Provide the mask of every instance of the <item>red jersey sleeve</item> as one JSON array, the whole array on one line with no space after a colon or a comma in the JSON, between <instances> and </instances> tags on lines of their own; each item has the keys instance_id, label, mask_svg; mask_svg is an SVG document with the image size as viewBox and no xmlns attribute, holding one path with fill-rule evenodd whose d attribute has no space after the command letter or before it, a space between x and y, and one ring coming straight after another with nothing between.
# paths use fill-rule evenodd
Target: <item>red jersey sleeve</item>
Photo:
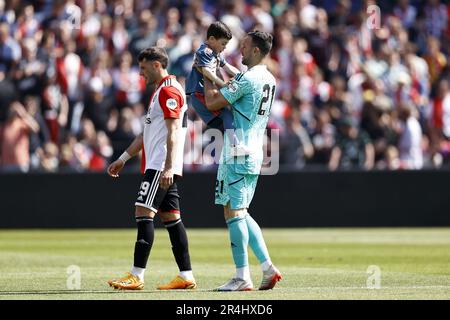
<instances>
[{"instance_id":1,"label":"red jersey sleeve","mask_svg":"<svg viewBox=\"0 0 450 320\"><path fill-rule=\"evenodd\" d=\"M166 119L170 118L175 119L179 119L181 107L184 105L184 99L178 89L172 86L166 86L161 89L159 95L159 103L163 111L165 120Z\"/></svg>"}]
</instances>

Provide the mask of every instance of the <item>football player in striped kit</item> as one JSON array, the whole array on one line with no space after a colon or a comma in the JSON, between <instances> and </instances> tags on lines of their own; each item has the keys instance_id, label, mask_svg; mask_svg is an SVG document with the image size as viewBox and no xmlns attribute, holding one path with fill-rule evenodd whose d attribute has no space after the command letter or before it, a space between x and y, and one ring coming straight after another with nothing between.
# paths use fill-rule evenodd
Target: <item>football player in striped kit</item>
<instances>
[{"instance_id":1,"label":"football player in striped kit","mask_svg":"<svg viewBox=\"0 0 450 320\"><path fill-rule=\"evenodd\" d=\"M128 159L136 155L143 149L145 164L145 171L136 202L135 214L137 225L137 239L134 251L134 263L132 269L125 277L107 282L112 288L130 290L139 290L144 288L144 275L154 238L154 230L153 217L158 214L168 230L174 256L180 272L172 281L165 285L158 286L159 290L180 289L196 289L196 283L192 272L186 231L180 216L179 196L176 181L182 176L183 160L183 151L187 126L186 112L187 108L185 91L174 75L168 75L167 67L169 58L165 50L158 47L151 47L142 51L138 56L140 75L144 77L147 84L156 86L150 101L145 119L144 132L137 137L120 157L109 166L107 170L109 175L116 178Z\"/></svg>"}]
</instances>

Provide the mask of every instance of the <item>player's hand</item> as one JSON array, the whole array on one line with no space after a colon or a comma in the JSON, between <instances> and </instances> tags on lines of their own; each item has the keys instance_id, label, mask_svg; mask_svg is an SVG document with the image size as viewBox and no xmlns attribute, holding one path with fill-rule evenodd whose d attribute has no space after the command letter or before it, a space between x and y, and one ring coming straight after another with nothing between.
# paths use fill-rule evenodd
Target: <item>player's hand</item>
<instances>
[{"instance_id":1,"label":"player's hand","mask_svg":"<svg viewBox=\"0 0 450 320\"><path fill-rule=\"evenodd\" d=\"M164 189L168 189L173 183L173 174L172 169L165 169L162 173L160 179L160 186Z\"/></svg>"},{"instance_id":2,"label":"player's hand","mask_svg":"<svg viewBox=\"0 0 450 320\"><path fill-rule=\"evenodd\" d=\"M114 178L118 178L119 176L119 174L118 174L122 169L123 168L125 163L122 160L118 159L117 160L110 164L107 169L107 173L112 177Z\"/></svg>"}]
</instances>

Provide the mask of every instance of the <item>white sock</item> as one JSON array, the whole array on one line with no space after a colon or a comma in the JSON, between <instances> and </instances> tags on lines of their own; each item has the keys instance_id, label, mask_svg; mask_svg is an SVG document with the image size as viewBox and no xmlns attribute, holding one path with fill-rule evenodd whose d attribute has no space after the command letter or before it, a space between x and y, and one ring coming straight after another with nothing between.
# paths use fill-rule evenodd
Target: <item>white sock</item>
<instances>
[{"instance_id":1,"label":"white sock","mask_svg":"<svg viewBox=\"0 0 450 320\"><path fill-rule=\"evenodd\" d=\"M263 272L264 272L270 269L270 268L272 264L271 260L269 259L265 261L266 262L261 263L261 265Z\"/></svg>"},{"instance_id":2,"label":"white sock","mask_svg":"<svg viewBox=\"0 0 450 320\"><path fill-rule=\"evenodd\" d=\"M180 271L179 276L181 276L184 280L193 281L194 279L193 273L192 270L188 270L190 271Z\"/></svg>"},{"instance_id":3,"label":"white sock","mask_svg":"<svg viewBox=\"0 0 450 320\"><path fill-rule=\"evenodd\" d=\"M244 266L246 267L236 268L236 278L239 278L245 280L250 280L250 271L249 266Z\"/></svg>"},{"instance_id":4,"label":"white sock","mask_svg":"<svg viewBox=\"0 0 450 320\"><path fill-rule=\"evenodd\" d=\"M191 281L195 280L194 277L194 273L193 275L192 270L187 270L189 271L180 271L180 278L181 276L184 280L188 280Z\"/></svg>"},{"instance_id":5,"label":"white sock","mask_svg":"<svg viewBox=\"0 0 450 320\"><path fill-rule=\"evenodd\" d=\"M144 282L144 278L145 270L147 269L143 268L135 267L133 265L131 272L134 276L136 276L143 282Z\"/></svg>"}]
</instances>

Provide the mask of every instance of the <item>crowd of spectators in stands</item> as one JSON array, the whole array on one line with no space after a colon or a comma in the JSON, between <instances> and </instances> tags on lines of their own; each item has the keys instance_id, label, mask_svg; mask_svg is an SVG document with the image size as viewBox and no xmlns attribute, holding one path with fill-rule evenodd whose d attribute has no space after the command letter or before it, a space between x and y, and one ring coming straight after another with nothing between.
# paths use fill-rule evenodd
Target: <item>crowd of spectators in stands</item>
<instances>
[{"instance_id":1,"label":"crowd of spectators in stands","mask_svg":"<svg viewBox=\"0 0 450 320\"><path fill-rule=\"evenodd\" d=\"M225 59L243 71L238 42L246 32L256 29L274 34L274 47L266 62L278 80L277 93L271 112L269 129L279 129L279 158L281 167L296 170L311 168L385 170L438 168L450 165L450 77L448 60L450 52L449 3L438 0L357 1L347 0L256 0L250 1L200 0L156 1L146 0L60 0L52 1L0 0L0 172L60 171L104 171L109 162L116 159L142 129L142 121L152 89L147 87L139 75L135 56L144 48L156 45L165 47L171 60L169 71L183 83L191 69L194 52L205 38L207 28L214 20L221 20L231 28L233 37L224 53ZM186 150L186 170L206 170L210 165L198 162L208 140L198 138L204 128L195 124L199 119L193 110L189 110L189 146ZM126 167L130 170L138 170L140 161L137 157Z\"/></svg>"}]
</instances>

